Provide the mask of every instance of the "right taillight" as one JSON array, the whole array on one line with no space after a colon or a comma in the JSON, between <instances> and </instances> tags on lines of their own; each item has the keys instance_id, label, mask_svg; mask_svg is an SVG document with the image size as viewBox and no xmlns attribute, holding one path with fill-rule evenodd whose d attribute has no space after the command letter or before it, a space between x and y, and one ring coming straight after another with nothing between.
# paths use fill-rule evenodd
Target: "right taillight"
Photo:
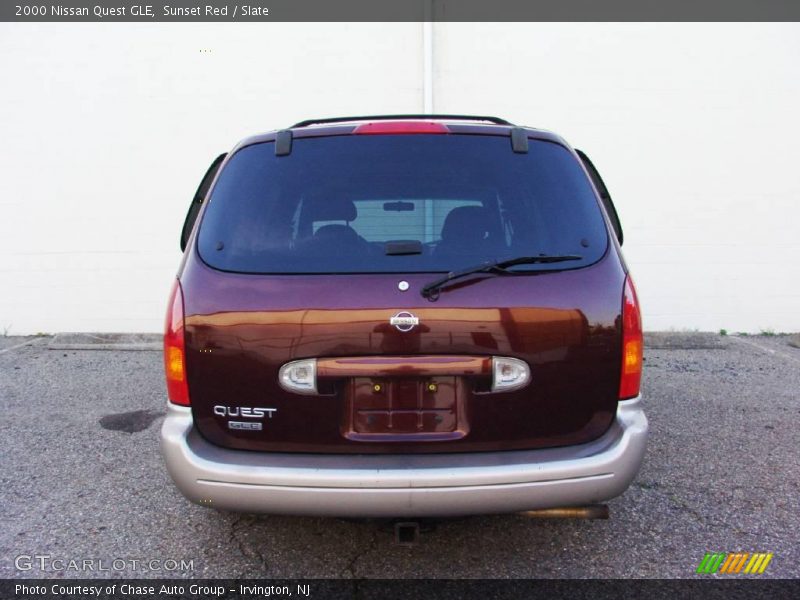
<instances>
[{"instance_id":1,"label":"right taillight","mask_svg":"<svg viewBox=\"0 0 800 600\"><path fill-rule=\"evenodd\" d=\"M186 373L185 354L183 294L179 281L176 279L171 292L166 318L164 341L164 362L168 397L170 402L185 406L190 405Z\"/></svg>"},{"instance_id":2,"label":"right taillight","mask_svg":"<svg viewBox=\"0 0 800 600\"><path fill-rule=\"evenodd\" d=\"M640 309L634 285L631 277L627 276L625 280L622 307L622 364L619 396L621 400L639 396L643 361L643 335Z\"/></svg>"}]
</instances>

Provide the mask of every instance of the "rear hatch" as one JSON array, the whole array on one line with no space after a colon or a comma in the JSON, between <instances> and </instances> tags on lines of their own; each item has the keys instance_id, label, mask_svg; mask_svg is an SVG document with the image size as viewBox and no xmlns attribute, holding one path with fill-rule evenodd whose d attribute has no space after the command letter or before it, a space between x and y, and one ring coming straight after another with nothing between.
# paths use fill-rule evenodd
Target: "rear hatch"
<instances>
[{"instance_id":1,"label":"rear hatch","mask_svg":"<svg viewBox=\"0 0 800 600\"><path fill-rule=\"evenodd\" d=\"M527 151L513 151L507 130L491 129L497 135L457 134L444 129L438 133L349 135L325 135L295 139L289 152L277 152L273 141L257 141L238 148L222 165L180 277L185 299L186 367L192 409L199 432L213 443L226 447L266 451L366 453L484 451L547 447L587 442L606 431L616 410L621 352L620 311L625 276L596 195L575 154L556 139L530 138ZM519 257L534 259L503 269L486 267L454 279L422 296L425 286L451 272ZM505 376L514 377L515 364L523 364L529 375L520 385L497 385Z\"/></svg>"}]
</instances>

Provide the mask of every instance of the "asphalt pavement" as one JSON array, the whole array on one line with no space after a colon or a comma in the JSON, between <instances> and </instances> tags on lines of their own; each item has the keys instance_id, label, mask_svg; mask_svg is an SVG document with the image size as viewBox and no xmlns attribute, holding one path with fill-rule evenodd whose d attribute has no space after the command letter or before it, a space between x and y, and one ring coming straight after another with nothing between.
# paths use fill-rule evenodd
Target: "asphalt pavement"
<instances>
[{"instance_id":1,"label":"asphalt pavement","mask_svg":"<svg viewBox=\"0 0 800 600\"><path fill-rule=\"evenodd\" d=\"M789 336L720 336L715 334L677 333L648 335L643 389L651 431L647 457L638 478L624 495L609 502L610 520L537 520L515 515L477 517L434 523L415 547L398 546L384 523L223 513L188 503L172 485L159 455L158 432L165 409L161 354L140 335L121 350L113 348L125 339L101 339L104 350L89 350L79 341L45 337L0 339L0 577L271 577L394 578L419 577L480 578L604 578L619 577L696 578L695 569L706 552L771 552L775 555L762 577L800 578L800 349L791 345ZM69 561L92 561L74 571Z\"/></svg>"}]
</instances>

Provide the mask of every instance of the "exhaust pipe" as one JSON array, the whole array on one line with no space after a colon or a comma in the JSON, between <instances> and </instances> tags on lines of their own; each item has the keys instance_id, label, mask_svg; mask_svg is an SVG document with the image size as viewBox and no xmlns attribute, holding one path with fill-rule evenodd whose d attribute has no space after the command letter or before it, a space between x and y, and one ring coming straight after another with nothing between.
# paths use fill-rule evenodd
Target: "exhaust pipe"
<instances>
[{"instance_id":1,"label":"exhaust pipe","mask_svg":"<svg viewBox=\"0 0 800 600\"><path fill-rule=\"evenodd\" d=\"M394 525L394 535L396 544L409 547L415 546L419 542L420 536L420 526L419 522L396 522Z\"/></svg>"},{"instance_id":2,"label":"exhaust pipe","mask_svg":"<svg viewBox=\"0 0 800 600\"><path fill-rule=\"evenodd\" d=\"M532 510L518 513L522 516L533 518L570 518L593 519L609 519L610 515L608 506L604 504L600 505L592 505L581 507L568 507Z\"/></svg>"}]
</instances>

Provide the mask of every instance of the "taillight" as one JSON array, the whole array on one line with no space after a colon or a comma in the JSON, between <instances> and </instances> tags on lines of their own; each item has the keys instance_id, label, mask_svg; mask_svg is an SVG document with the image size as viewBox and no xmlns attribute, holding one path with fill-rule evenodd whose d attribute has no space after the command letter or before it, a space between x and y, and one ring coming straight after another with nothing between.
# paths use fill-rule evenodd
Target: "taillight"
<instances>
[{"instance_id":1,"label":"taillight","mask_svg":"<svg viewBox=\"0 0 800 600\"><path fill-rule=\"evenodd\" d=\"M442 123L430 121L380 121L365 123L358 126L353 130L353 134L444 134L450 132L449 128Z\"/></svg>"},{"instance_id":2,"label":"taillight","mask_svg":"<svg viewBox=\"0 0 800 600\"><path fill-rule=\"evenodd\" d=\"M164 341L164 359L168 398L173 403L186 406L190 404L186 374L185 353L183 296L180 282L176 279L171 292L166 318Z\"/></svg>"},{"instance_id":3,"label":"taillight","mask_svg":"<svg viewBox=\"0 0 800 600\"><path fill-rule=\"evenodd\" d=\"M643 362L643 337L641 315L638 300L632 279L628 276L625 281L622 306L622 364L619 394L619 399L628 399L639 395Z\"/></svg>"}]
</instances>

